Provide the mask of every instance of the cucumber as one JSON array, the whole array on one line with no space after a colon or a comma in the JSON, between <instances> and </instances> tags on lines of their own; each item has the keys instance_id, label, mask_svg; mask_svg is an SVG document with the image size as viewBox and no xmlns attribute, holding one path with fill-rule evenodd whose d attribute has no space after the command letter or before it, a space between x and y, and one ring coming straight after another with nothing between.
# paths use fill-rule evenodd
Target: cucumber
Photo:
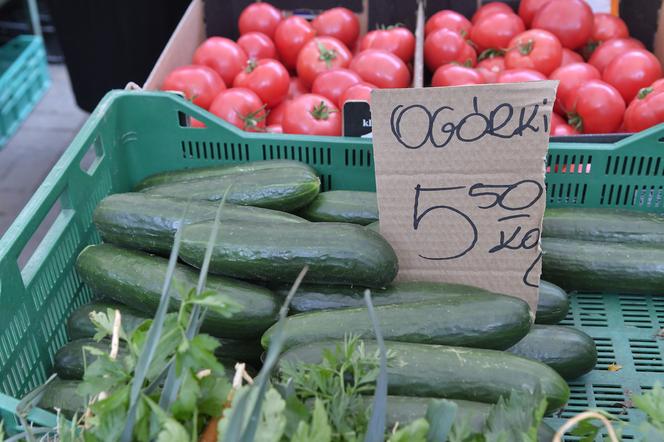
<instances>
[{"instance_id":1,"label":"cucumber","mask_svg":"<svg viewBox=\"0 0 664 442\"><path fill-rule=\"evenodd\" d=\"M603 242L580 241L554 238L542 238L543 256L542 277L568 291L589 291L638 294L658 294L664 292L664 247L641 244L623 244Z\"/></svg>"},{"instance_id":2,"label":"cucumber","mask_svg":"<svg viewBox=\"0 0 664 442\"><path fill-rule=\"evenodd\" d=\"M38 403L38 407L48 410L52 410L59 409L65 418L70 419L76 414L80 417L87 405L86 398L82 396L78 393L78 389L82 382L79 380L66 380L56 377L44 388L43 393Z\"/></svg>"},{"instance_id":3,"label":"cucumber","mask_svg":"<svg viewBox=\"0 0 664 442\"><path fill-rule=\"evenodd\" d=\"M214 220L219 203L208 201L190 201L162 196L156 196L144 193L126 193L111 195L103 199L94 211L93 220L104 241L130 248L144 250L169 256L176 230L181 221L185 224ZM257 222L306 222L306 220L288 213L255 207L225 204L220 213L220 220L249 220Z\"/></svg>"},{"instance_id":4,"label":"cucumber","mask_svg":"<svg viewBox=\"0 0 664 442\"><path fill-rule=\"evenodd\" d=\"M564 319L567 315L569 308L569 300L567 294L564 290L557 286L544 280L540 280L539 293L535 323L540 324L556 324Z\"/></svg>"},{"instance_id":5,"label":"cucumber","mask_svg":"<svg viewBox=\"0 0 664 442\"><path fill-rule=\"evenodd\" d=\"M54 357L54 371L62 380L77 379L82 380L86 364L89 366L97 358L88 352L84 352L83 347L88 346L109 353L111 346L110 340L103 340L98 342L93 339L89 339L85 338L72 341L66 344L57 351ZM127 349L122 345L119 346L118 358L122 358L128 355Z\"/></svg>"},{"instance_id":6,"label":"cucumber","mask_svg":"<svg viewBox=\"0 0 664 442\"><path fill-rule=\"evenodd\" d=\"M67 329L68 335L71 340L75 340L83 338L91 338L97 333L94 325L90 319L90 313L95 312L101 312L106 313L108 309L116 310L120 310L122 328L126 333L130 333L145 321L151 318L147 314L115 302L109 301L103 302L94 302L83 305L70 314L67 323Z\"/></svg>"},{"instance_id":7,"label":"cucumber","mask_svg":"<svg viewBox=\"0 0 664 442\"><path fill-rule=\"evenodd\" d=\"M270 225L256 223L228 221L221 228L214 246L209 271L213 273L253 280L292 283L305 265L310 266L304 281L315 283L344 284L381 287L391 282L397 274L398 266L397 256L387 241L378 234L361 226L343 223L285 223ZM213 223L207 222L184 226L179 256L186 262L196 267L201 267Z\"/></svg>"},{"instance_id":8,"label":"cucumber","mask_svg":"<svg viewBox=\"0 0 664 442\"><path fill-rule=\"evenodd\" d=\"M423 397L435 397L466 400L487 403L496 403L501 396L508 397L512 391L532 393L539 387L548 402L547 411L551 412L563 407L569 398L570 391L566 381L552 369L544 364L501 351L436 345L395 342L388 341L385 348L393 354L395 359L388 366L388 393L394 395L403 395ZM294 347L282 354L278 364L301 362L308 363L320 363L324 349L332 349L343 342L338 340L306 344ZM377 345L371 341L365 341L365 350L368 355L377 351Z\"/></svg>"},{"instance_id":9,"label":"cucumber","mask_svg":"<svg viewBox=\"0 0 664 442\"><path fill-rule=\"evenodd\" d=\"M87 246L80 254L76 263L78 274L95 294L109 298L152 316L158 307L163 283L166 275L168 260L141 252L121 248L108 244ZM265 288L241 281L208 275L206 289L228 296L241 306L242 310L228 318L211 311L207 311L202 330L214 336L233 338L256 338L277 320L280 302L276 295ZM174 274L174 280L187 290L197 286L198 272L185 265L177 265ZM170 292L171 300L169 311L178 311L181 296L175 284L171 284Z\"/></svg>"},{"instance_id":10,"label":"cucumber","mask_svg":"<svg viewBox=\"0 0 664 442\"><path fill-rule=\"evenodd\" d=\"M585 209L555 208L546 209L543 222L542 237L565 238L574 240L616 242L621 244L632 243L644 243L652 245L664 245L664 217L658 214L612 209Z\"/></svg>"},{"instance_id":11,"label":"cucumber","mask_svg":"<svg viewBox=\"0 0 664 442\"><path fill-rule=\"evenodd\" d=\"M380 233L380 226L379 221L377 221L367 225L366 227L379 233Z\"/></svg>"},{"instance_id":12,"label":"cucumber","mask_svg":"<svg viewBox=\"0 0 664 442\"><path fill-rule=\"evenodd\" d=\"M566 379L575 379L592 370L597 362L597 351L594 340L589 336L581 331L570 327L551 325L535 325L523 339L506 351L510 353L541 362L551 367Z\"/></svg>"},{"instance_id":13,"label":"cucumber","mask_svg":"<svg viewBox=\"0 0 664 442\"><path fill-rule=\"evenodd\" d=\"M368 225L378 220L378 209L376 192L349 191L339 190L335 191L322 192L308 205L299 211L299 215L308 220L319 222L342 222L353 223L363 225Z\"/></svg>"},{"instance_id":14,"label":"cucumber","mask_svg":"<svg viewBox=\"0 0 664 442\"><path fill-rule=\"evenodd\" d=\"M228 190L226 202L234 204L254 206L285 211L293 211L307 205L318 195L320 188L320 180L314 169L305 164L292 161L279 161L269 167L250 167L220 168L216 170L169 172L166 176L154 176L139 184L138 188L143 192L154 195L197 200L220 201Z\"/></svg>"},{"instance_id":15,"label":"cucumber","mask_svg":"<svg viewBox=\"0 0 664 442\"><path fill-rule=\"evenodd\" d=\"M440 300L376 306L375 311L385 340L406 342L451 345L504 350L519 342L529 331L531 324L530 310L527 303L520 299L504 295L488 293L454 294ZM343 339L344 335L351 334L370 339L374 338L374 331L366 308L349 308L340 310L331 310L303 313L288 317L283 325L284 340L283 349L307 343L335 339ZM263 336L261 341L264 348L268 347L276 326L272 326Z\"/></svg>"}]
</instances>

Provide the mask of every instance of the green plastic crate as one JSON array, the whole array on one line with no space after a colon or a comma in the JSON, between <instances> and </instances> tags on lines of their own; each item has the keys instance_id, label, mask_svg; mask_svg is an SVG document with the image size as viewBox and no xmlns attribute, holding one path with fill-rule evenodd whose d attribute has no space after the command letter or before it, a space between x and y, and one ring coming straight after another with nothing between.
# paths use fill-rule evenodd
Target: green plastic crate
<instances>
[{"instance_id":1,"label":"green plastic crate","mask_svg":"<svg viewBox=\"0 0 664 442\"><path fill-rule=\"evenodd\" d=\"M17 37L0 47L0 149L3 147L36 105L50 85L50 79L45 48L41 36L23 35Z\"/></svg>"},{"instance_id":2,"label":"green plastic crate","mask_svg":"<svg viewBox=\"0 0 664 442\"><path fill-rule=\"evenodd\" d=\"M112 91L105 97L14 223L0 240L0 359L0 414L9 428L15 430L18 425L13 415L17 400L45 380L50 371L55 351L66 342L65 321L71 311L91 299L92 295L74 272L74 260L82 247L101 240L92 223L92 213L98 202L108 194L128 191L145 176L161 171L267 159L293 159L303 161L315 167L321 175L323 190L338 189L375 190L371 140L356 138L314 137L242 132L180 98L168 93ZM612 145L582 144L552 144L550 148L552 172L548 174L548 205L609 206L628 206L636 210L661 211L661 194L664 183L664 163L660 138L664 133L663 125ZM599 340L602 357L599 369L574 386L574 407L605 403L600 401L603 386L629 385L633 392L651 386L660 368L655 364L652 372L639 370L637 352L644 348L638 341L664 323L664 298L638 297L620 297L616 295L580 295L574 298L573 311L568 321L582 328ZM635 329L631 322L617 320L623 313L622 299L637 299L646 305ZM46 217L55 219L34 253L27 258L21 253ZM653 341L645 352L661 361L664 350L660 341ZM31 417L37 424L54 424L53 416L38 410ZM637 163L638 170L626 174L619 165L618 175L607 164ZM602 370L609 359L614 359L625 368L612 374ZM205 123L207 128L193 128L186 125L190 115ZM607 192L634 195L629 199L607 197ZM607 318L599 326L591 319L602 312ZM600 306L588 305L587 299L595 299ZM574 163L574 173L568 172Z\"/></svg>"}]
</instances>

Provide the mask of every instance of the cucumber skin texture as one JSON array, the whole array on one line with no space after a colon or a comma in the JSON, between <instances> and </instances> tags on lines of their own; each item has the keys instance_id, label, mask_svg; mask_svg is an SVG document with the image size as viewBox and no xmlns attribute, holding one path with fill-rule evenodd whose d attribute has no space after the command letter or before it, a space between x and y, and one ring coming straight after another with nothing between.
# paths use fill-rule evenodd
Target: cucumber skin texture
<instances>
[{"instance_id":1,"label":"cucumber skin texture","mask_svg":"<svg viewBox=\"0 0 664 442\"><path fill-rule=\"evenodd\" d=\"M553 208L546 209L543 222L542 236L552 238L565 238L575 240L613 242L622 243L646 243L652 245L664 245L664 216L652 213L646 213L613 209L584 209Z\"/></svg>"},{"instance_id":2,"label":"cucumber skin texture","mask_svg":"<svg viewBox=\"0 0 664 442\"><path fill-rule=\"evenodd\" d=\"M130 248L143 250L168 256L172 247L175 233L181 221L185 224L214 220L219 203L210 201L192 201L162 196L156 196L143 193L124 193L111 195L102 200L93 213L93 220L104 241ZM220 220L249 220L257 222L306 222L306 220L289 213L255 207L225 204L220 213Z\"/></svg>"},{"instance_id":3,"label":"cucumber skin texture","mask_svg":"<svg viewBox=\"0 0 664 442\"><path fill-rule=\"evenodd\" d=\"M206 177L196 179L192 178L174 182L166 182L148 187L144 187L140 190L147 194L197 200L220 201L228 189L226 202L234 204L254 206L285 211L294 211L310 203L318 194L320 190L320 180L314 169L302 163L290 162L279 167L260 169L250 172L217 175L211 174Z\"/></svg>"},{"instance_id":4,"label":"cucumber skin texture","mask_svg":"<svg viewBox=\"0 0 664 442\"><path fill-rule=\"evenodd\" d=\"M599 291L615 293L644 294L656 294L664 292L664 249L643 244L624 244L568 240L570 239L543 238L541 244L544 252L543 256L542 277L568 291Z\"/></svg>"},{"instance_id":5,"label":"cucumber skin texture","mask_svg":"<svg viewBox=\"0 0 664 442\"><path fill-rule=\"evenodd\" d=\"M379 221L377 221L367 225L366 227L379 233L380 233L380 226Z\"/></svg>"},{"instance_id":6,"label":"cucumber skin texture","mask_svg":"<svg viewBox=\"0 0 664 442\"><path fill-rule=\"evenodd\" d=\"M292 283L306 264L309 268L304 280L313 283L341 284L382 287L394 280L398 270L397 256L387 241L378 234L360 226L344 223L284 223L272 226L256 223L228 221L220 230L212 254L209 271L213 273L251 280ZM213 223L198 223L184 227L180 249L180 258L194 267L201 267Z\"/></svg>"},{"instance_id":7,"label":"cucumber skin texture","mask_svg":"<svg viewBox=\"0 0 664 442\"><path fill-rule=\"evenodd\" d=\"M146 314L135 309L110 301L104 302L95 302L83 305L72 312L67 321L67 330L70 340L75 340L85 338L92 338L96 333L96 329L89 316L91 312L106 313L108 309L116 310L120 310L122 328L128 334L132 332L145 321L151 318Z\"/></svg>"},{"instance_id":8,"label":"cucumber skin texture","mask_svg":"<svg viewBox=\"0 0 664 442\"><path fill-rule=\"evenodd\" d=\"M80 254L76 263L78 274L95 294L109 298L152 316L158 307L163 282L165 278L168 260L141 252L121 248L108 244L87 246ZM201 330L216 337L240 338L257 338L277 320L280 302L276 296L267 289L242 281L208 275L206 289L227 295L241 306L242 310L227 318L208 310ZM198 278L198 272L185 265L177 264L173 279L186 288L196 287ZM171 283L169 311L178 311L181 296L175 286Z\"/></svg>"},{"instance_id":9,"label":"cucumber skin texture","mask_svg":"<svg viewBox=\"0 0 664 442\"><path fill-rule=\"evenodd\" d=\"M351 191L338 190L336 191L329 191L320 193L313 201L299 212L299 215L310 221L321 222L344 222L365 225L378 221L378 212L377 197L375 192Z\"/></svg>"},{"instance_id":10,"label":"cucumber skin texture","mask_svg":"<svg viewBox=\"0 0 664 442\"><path fill-rule=\"evenodd\" d=\"M534 325L530 332L519 342L507 350L510 353L541 362L551 367L565 379L575 379L592 370L597 362L597 350L593 339L581 331L571 327L552 325Z\"/></svg>"},{"instance_id":11,"label":"cucumber skin texture","mask_svg":"<svg viewBox=\"0 0 664 442\"><path fill-rule=\"evenodd\" d=\"M440 300L376 306L375 310L384 339L394 341L496 349L503 350L519 342L530 331L531 319L528 304L517 298L504 295L480 294L452 295ZM373 339L375 334L366 308L346 308L348 309L320 311L299 314L286 318L283 328L284 338L283 349L307 343L335 339L343 339L345 334L353 334L365 339ZM276 326L272 326L263 336L261 341L264 348L268 347Z\"/></svg>"},{"instance_id":12,"label":"cucumber skin texture","mask_svg":"<svg viewBox=\"0 0 664 442\"><path fill-rule=\"evenodd\" d=\"M569 299L567 293L561 288L544 280L540 280L539 293L535 323L538 324L556 324L565 319L569 310Z\"/></svg>"},{"instance_id":13,"label":"cucumber skin texture","mask_svg":"<svg viewBox=\"0 0 664 442\"><path fill-rule=\"evenodd\" d=\"M57 407L66 419L71 419L76 413L80 416L87 406L87 403L84 397L78 394L78 388L83 382L79 380L66 380L56 377L46 387L43 391L43 394L37 406L44 409L53 410Z\"/></svg>"},{"instance_id":14,"label":"cucumber skin texture","mask_svg":"<svg viewBox=\"0 0 664 442\"><path fill-rule=\"evenodd\" d=\"M54 370L61 379L66 380L77 380L83 379L85 363L84 365L83 346L93 347L104 352L110 352L110 340L103 340L98 342L93 339L85 338L69 342L59 349L54 356ZM96 357L86 351L85 358L85 362L88 366L95 361ZM124 346L119 346L118 358L122 358L128 355L128 352Z\"/></svg>"},{"instance_id":15,"label":"cucumber skin texture","mask_svg":"<svg viewBox=\"0 0 664 442\"><path fill-rule=\"evenodd\" d=\"M487 403L496 403L500 396L509 397L512 390L533 393L538 385L548 401L548 413L563 407L569 398L570 391L566 381L552 369L544 364L501 351L436 345L394 342L386 341L386 349L393 352L396 358L392 365L388 365L388 393L394 395L404 395L420 397L434 397L466 400ZM321 361L323 349L333 349L344 342L337 340L300 345L291 349L282 354L278 364L299 361L306 363L317 363ZM377 345L371 341L365 341L365 352L372 354L377 351Z\"/></svg>"}]
</instances>

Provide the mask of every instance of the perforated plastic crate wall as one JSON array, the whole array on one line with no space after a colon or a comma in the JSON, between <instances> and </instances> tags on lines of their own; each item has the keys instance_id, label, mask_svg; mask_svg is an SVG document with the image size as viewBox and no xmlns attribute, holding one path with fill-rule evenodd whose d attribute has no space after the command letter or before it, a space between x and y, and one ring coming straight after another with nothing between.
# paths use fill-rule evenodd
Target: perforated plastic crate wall
<instances>
[{"instance_id":1,"label":"perforated plastic crate wall","mask_svg":"<svg viewBox=\"0 0 664 442\"><path fill-rule=\"evenodd\" d=\"M0 48L0 149L4 146L39 101L50 84L46 54L42 38L38 36L28 35L22 35L11 40Z\"/></svg>"},{"instance_id":2,"label":"perforated plastic crate wall","mask_svg":"<svg viewBox=\"0 0 664 442\"><path fill-rule=\"evenodd\" d=\"M135 183L146 176L161 171L239 162L284 158L304 161L316 168L321 175L324 190L337 189L375 190L371 141L366 139L245 133L222 122L184 100L170 94L115 91L105 97L17 219L0 241L0 348L0 413L9 427L16 428L13 416L16 400L44 381L51 368L54 352L66 342L65 322L70 312L91 298L91 293L80 281L73 267L76 256L84 246L100 241L92 222L92 213L98 202L106 195L130 190ZM557 164L592 163L588 173L551 172L547 177L549 184L580 185L584 193L559 197L549 189L549 204L594 207L605 205L600 197L603 186L631 186L633 181L660 189L664 182L660 134L664 135L664 128L655 128L613 145L591 145L551 144L551 155L570 155ZM657 173L637 176L605 173L607 161L624 156L648 156L657 167ZM54 219L32 257L21 253L46 218ZM649 198L646 203L631 208L639 210L661 210L656 198ZM187 127L185 115L192 116L208 125L204 129ZM37 423L53 424L52 416L32 414ZM620 356L628 367L630 360L628 356ZM616 352L625 352L624 347L615 347ZM623 327L613 330L618 334Z\"/></svg>"}]
</instances>

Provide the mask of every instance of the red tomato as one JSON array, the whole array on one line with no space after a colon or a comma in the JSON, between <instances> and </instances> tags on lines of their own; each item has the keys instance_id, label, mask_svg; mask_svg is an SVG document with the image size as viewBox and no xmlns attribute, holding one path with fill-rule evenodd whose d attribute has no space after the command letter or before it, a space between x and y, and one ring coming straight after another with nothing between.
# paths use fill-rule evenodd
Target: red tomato
<instances>
[{"instance_id":1,"label":"red tomato","mask_svg":"<svg viewBox=\"0 0 664 442\"><path fill-rule=\"evenodd\" d=\"M245 88L231 88L221 92L215 99L210 107L209 111L222 119L246 131L262 131L265 127L265 121L266 115L265 106L254 92Z\"/></svg>"},{"instance_id":2,"label":"red tomato","mask_svg":"<svg viewBox=\"0 0 664 442\"><path fill-rule=\"evenodd\" d=\"M322 135L338 136L341 135L341 116L339 111L332 102L322 96L314 94L305 94L295 99L289 104L285 110L282 121L282 126L284 133L297 134Z\"/></svg>"},{"instance_id":3,"label":"red tomato","mask_svg":"<svg viewBox=\"0 0 664 442\"><path fill-rule=\"evenodd\" d=\"M629 37L629 31L627 26L624 21L620 18L611 14L605 13L596 13L594 16L593 32L592 33L591 40L595 42L603 42L615 38L625 38Z\"/></svg>"},{"instance_id":4,"label":"red tomato","mask_svg":"<svg viewBox=\"0 0 664 442\"><path fill-rule=\"evenodd\" d=\"M270 38L273 38L275 30L282 18L282 13L276 8L268 3L262 2L255 2L246 7L239 16L238 25L239 31L241 35L251 32L262 32Z\"/></svg>"},{"instance_id":5,"label":"red tomato","mask_svg":"<svg viewBox=\"0 0 664 442\"><path fill-rule=\"evenodd\" d=\"M434 87L449 86L455 86L477 84L485 84L485 79L482 74L475 69L453 64L448 64L440 67L436 70L433 76L431 85Z\"/></svg>"},{"instance_id":6,"label":"red tomato","mask_svg":"<svg viewBox=\"0 0 664 442\"><path fill-rule=\"evenodd\" d=\"M373 49L368 49L357 54L351 62L349 68L354 71L366 82L373 84L379 88L404 88L409 87L411 79L410 72L404 62L397 56L389 52Z\"/></svg>"},{"instance_id":7,"label":"red tomato","mask_svg":"<svg viewBox=\"0 0 664 442\"><path fill-rule=\"evenodd\" d=\"M476 22L472 29L470 34L472 42L476 45L478 52L482 52L487 49L506 49L513 38L517 35L525 31L525 27L520 17L513 13L496 13L484 17Z\"/></svg>"},{"instance_id":8,"label":"red tomato","mask_svg":"<svg viewBox=\"0 0 664 442\"><path fill-rule=\"evenodd\" d=\"M484 82L489 84L498 82L498 79L499 73L488 69L483 67L476 67L475 69L481 74L484 79Z\"/></svg>"},{"instance_id":9,"label":"red tomato","mask_svg":"<svg viewBox=\"0 0 664 442\"><path fill-rule=\"evenodd\" d=\"M567 124L565 120L562 117L555 113L552 113L551 116L550 132L550 136L569 136L574 135L579 133L574 128Z\"/></svg>"},{"instance_id":10,"label":"red tomato","mask_svg":"<svg viewBox=\"0 0 664 442\"><path fill-rule=\"evenodd\" d=\"M644 49L643 44L638 40L631 38L626 38L624 39L611 39L601 44L592 54L588 62L590 64L594 66L602 73L606 67L617 55L621 55L626 52L633 49Z\"/></svg>"},{"instance_id":11,"label":"red tomato","mask_svg":"<svg viewBox=\"0 0 664 442\"><path fill-rule=\"evenodd\" d=\"M367 49L381 49L393 53L407 63L412 60L415 48L415 37L411 31L402 27L396 27L386 30L377 30L369 32L360 40L360 51Z\"/></svg>"},{"instance_id":12,"label":"red tomato","mask_svg":"<svg viewBox=\"0 0 664 442\"><path fill-rule=\"evenodd\" d=\"M451 30L442 28L435 31L426 37L424 44L424 61L431 72L435 71L438 67L451 62L456 62L461 64L474 66L476 61L474 57L476 57L475 53L460 34Z\"/></svg>"},{"instance_id":13,"label":"red tomato","mask_svg":"<svg viewBox=\"0 0 664 442\"><path fill-rule=\"evenodd\" d=\"M288 72L280 62L272 59L265 59L256 61L250 61L245 69L237 75L233 83L233 87L241 87L249 89L256 93L262 101L269 108L276 106L287 97L290 84L290 78Z\"/></svg>"},{"instance_id":14,"label":"red tomato","mask_svg":"<svg viewBox=\"0 0 664 442\"><path fill-rule=\"evenodd\" d=\"M202 122L192 117L190 119L190 127L199 128L204 128L207 126Z\"/></svg>"},{"instance_id":15,"label":"red tomato","mask_svg":"<svg viewBox=\"0 0 664 442\"><path fill-rule=\"evenodd\" d=\"M371 91L376 87L368 83L361 83L350 87L344 91L339 100L340 108L343 109L344 104L348 101L365 101L369 103L371 102Z\"/></svg>"},{"instance_id":16,"label":"red tomato","mask_svg":"<svg viewBox=\"0 0 664 442\"><path fill-rule=\"evenodd\" d=\"M486 16L491 15L497 13L514 13L513 9L506 4L501 2L490 2L480 7L473 15L471 20L472 24L478 23L477 22Z\"/></svg>"},{"instance_id":17,"label":"red tomato","mask_svg":"<svg viewBox=\"0 0 664 442\"><path fill-rule=\"evenodd\" d=\"M574 63L583 63L584 61L583 57L578 53L567 48L562 48L562 57L561 66L563 66Z\"/></svg>"},{"instance_id":18,"label":"red tomato","mask_svg":"<svg viewBox=\"0 0 664 442\"><path fill-rule=\"evenodd\" d=\"M353 47L359 35L360 26L358 17L353 12L346 8L341 7L337 7L328 10L319 15L312 21L311 25L315 30L317 36L323 36L334 37L343 43L348 47Z\"/></svg>"},{"instance_id":19,"label":"red tomato","mask_svg":"<svg viewBox=\"0 0 664 442\"><path fill-rule=\"evenodd\" d=\"M487 69L496 73L497 74L505 70L505 60L503 56L491 56L493 57L486 58L478 62L476 68L482 68Z\"/></svg>"},{"instance_id":20,"label":"red tomato","mask_svg":"<svg viewBox=\"0 0 664 442\"><path fill-rule=\"evenodd\" d=\"M645 50L639 49L634 49L614 58L607 66L602 74L602 79L616 88L621 94L624 100L629 103L636 95L641 88L649 86L656 80L662 77L662 69L659 61L653 54Z\"/></svg>"},{"instance_id":21,"label":"red tomato","mask_svg":"<svg viewBox=\"0 0 664 442\"><path fill-rule=\"evenodd\" d=\"M569 124L578 131L584 133L609 133L614 132L620 128L625 110L625 103L619 92L612 86L600 80L589 80L576 89L575 93L571 98L572 103L570 111Z\"/></svg>"},{"instance_id":22,"label":"red tomato","mask_svg":"<svg viewBox=\"0 0 664 442\"><path fill-rule=\"evenodd\" d=\"M546 80L546 76L539 72L534 70L528 69L509 69L511 70L506 70L500 73L497 80L498 83L513 83Z\"/></svg>"},{"instance_id":23,"label":"red tomato","mask_svg":"<svg viewBox=\"0 0 664 442\"><path fill-rule=\"evenodd\" d=\"M244 34L237 40L237 44L243 49L249 59L257 60L266 58L277 59L277 51L274 43L268 36L260 32L250 32L245 34Z\"/></svg>"},{"instance_id":24,"label":"red tomato","mask_svg":"<svg viewBox=\"0 0 664 442\"><path fill-rule=\"evenodd\" d=\"M303 46L315 37L315 31L309 22L303 18L298 16L291 16L280 23L275 31L274 42L283 63L288 69L294 69L296 65L298 55Z\"/></svg>"},{"instance_id":25,"label":"red tomato","mask_svg":"<svg viewBox=\"0 0 664 442\"><path fill-rule=\"evenodd\" d=\"M558 39L552 33L542 30L534 29L522 33L513 38L509 44L509 49L505 55L505 66L507 69L522 68L526 68L536 70L546 75L548 75L561 65L562 57L562 47Z\"/></svg>"},{"instance_id":26,"label":"red tomato","mask_svg":"<svg viewBox=\"0 0 664 442\"><path fill-rule=\"evenodd\" d=\"M193 56L193 64L208 66L216 71L220 76L225 84L231 85L235 77L245 66L247 62L247 56L239 45L232 40L222 37L210 37L201 44L196 50Z\"/></svg>"},{"instance_id":27,"label":"red tomato","mask_svg":"<svg viewBox=\"0 0 664 442\"><path fill-rule=\"evenodd\" d=\"M575 49L581 47L588 41L592 34L593 26L593 12L589 5L583 0L555 0L544 4L537 12L532 22L532 27L546 30L557 36L563 46L571 49Z\"/></svg>"},{"instance_id":28,"label":"red tomato","mask_svg":"<svg viewBox=\"0 0 664 442\"><path fill-rule=\"evenodd\" d=\"M266 126L265 131L265 132L270 133L283 133L283 129L281 124L274 124Z\"/></svg>"},{"instance_id":29,"label":"red tomato","mask_svg":"<svg viewBox=\"0 0 664 442\"><path fill-rule=\"evenodd\" d=\"M324 96L334 103L337 107L339 104L339 99L343 92L349 87L362 82L362 78L355 72L348 69L340 68L325 72L324 72L317 76L312 85L312 93Z\"/></svg>"},{"instance_id":30,"label":"red tomato","mask_svg":"<svg viewBox=\"0 0 664 442\"><path fill-rule=\"evenodd\" d=\"M189 65L176 68L168 74L161 87L162 90L170 90L183 92L186 98L190 100L195 104L207 110L214 99L226 87L220 76L212 69L206 66Z\"/></svg>"},{"instance_id":31,"label":"red tomato","mask_svg":"<svg viewBox=\"0 0 664 442\"><path fill-rule=\"evenodd\" d=\"M285 109L292 100L287 99L282 101L279 105L269 110L267 116L266 123L268 126L277 124L281 124L283 116Z\"/></svg>"},{"instance_id":32,"label":"red tomato","mask_svg":"<svg viewBox=\"0 0 664 442\"><path fill-rule=\"evenodd\" d=\"M664 91L664 79L659 79L646 88L645 88L640 91L639 90L639 95L645 96L649 93L654 92L660 92Z\"/></svg>"},{"instance_id":33,"label":"red tomato","mask_svg":"<svg viewBox=\"0 0 664 442\"><path fill-rule=\"evenodd\" d=\"M337 68L346 68L350 63L352 56L349 50L342 42L335 38L331 37L318 37L306 43L298 55L296 67L298 76L305 85L311 85L317 75L323 72Z\"/></svg>"},{"instance_id":34,"label":"red tomato","mask_svg":"<svg viewBox=\"0 0 664 442\"><path fill-rule=\"evenodd\" d=\"M426 21L425 28L425 36L439 29L448 29L459 33L463 36L467 36L470 32L472 25L468 19L462 15L452 10L441 10L434 14Z\"/></svg>"},{"instance_id":35,"label":"red tomato","mask_svg":"<svg viewBox=\"0 0 664 442\"><path fill-rule=\"evenodd\" d=\"M538 10L546 3L551 0L521 0L519 3L518 13L527 27L531 27L532 21Z\"/></svg>"},{"instance_id":36,"label":"red tomato","mask_svg":"<svg viewBox=\"0 0 664 442\"><path fill-rule=\"evenodd\" d=\"M306 85L297 77L291 77L288 95L288 98L291 99L296 97L310 92Z\"/></svg>"},{"instance_id":37,"label":"red tomato","mask_svg":"<svg viewBox=\"0 0 664 442\"><path fill-rule=\"evenodd\" d=\"M664 122L664 93L662 93L661 80L660 80L659 90L655 91L652 87L643 89L628 106L625 113L624 122L625 129L629 132L639 132L653 126Z\"/></svg>"},{"instance_id":38,"label":"red tomato","mask_svg":"<svg viewBox=\"0 0 664 442\"><path fill-rule=\"evenodd\" d=\"M557 112L564 113L571 108L571 104L570 99L577 89L584 83L590 80L596 79L597 80L601 79L601 75L597 69L590 64L582 63L573 63L556 69L548 78L559 81L556 97L555 109Z\"/></svg>"}]
</instances>

